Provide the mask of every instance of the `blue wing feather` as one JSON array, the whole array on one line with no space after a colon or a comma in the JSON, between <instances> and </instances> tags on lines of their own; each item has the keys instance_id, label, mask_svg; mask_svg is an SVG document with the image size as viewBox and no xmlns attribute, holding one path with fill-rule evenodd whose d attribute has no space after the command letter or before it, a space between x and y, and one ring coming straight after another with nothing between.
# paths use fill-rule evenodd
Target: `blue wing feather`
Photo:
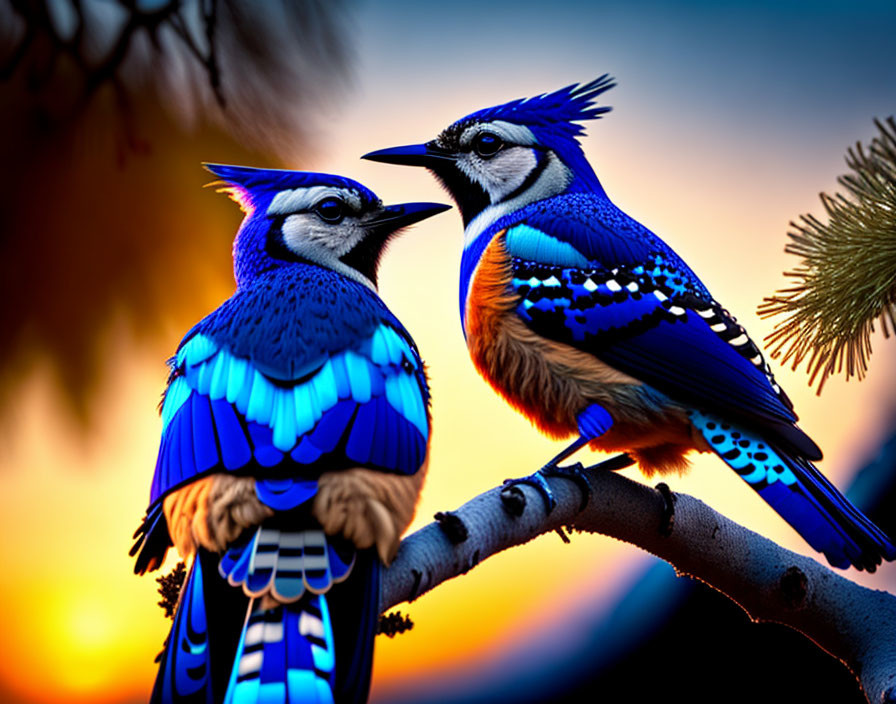
<instances>
[{"instance_id":1,"label":"blue wing feather","mask_svg":"<svg viewBox=\"0 0 896 704\"><path fill-rule=\"evenodd\" d=\"M359 463L365 463L371 460L371 450L375 424L375 409L376 401L372 400L359 406L346 447L346 454L349 459Z\"/></svg>"},{"instance_id":2,"label":"blue wing feather","mask_svg":"<svg viewBox=\"0 0 896 704\"><path fill-rule=\"evenodd\" d=\"M168 466L170 462L170 451L171 435L163 433L160 443L160 447L156 462L154 473L151 485L150 496L155 497L161 495L163 483L167 485Z\"/></svg>"},{"instance_id":3,"label":"blue wing feather","mask_svg":"<svg viewBox=\"0 0 896 704\"><path fill-rule=\"evenodd\" d=\"M249 422L247 425L253 445L253 453L255 461L263 467L274 467L283 461L284 453L273 446L272 435L272 431L270 427L256 422Z\"/></svg>"},{"instance_id":4,"label":"blue wing feather","mask_svg":"<svg viewBox=\"0 0 896 704\"><path fill-rule=\"evenodd\" d=\"M192 397L192 422L193 444L195 459L195 471L202 474L215 466L219 461L215 428L212 418L209 397L198 393Z\"/></svg>"},{"instance_id":5,"label":"blue wing feather","mask_svg":"<svg viewBox=\"0 0 896 704\"><path fill-rule=\"evenodd\" d=\"M591 353L609 365L645 383L677 401L712 410L771 434L781 443L812 459L821 458L817 446L794 424L796 416L763 369L733 346L742 339L743 350L756 349L732 322L720 324L718 333L691 308L710 310L715 303L697 298L694 288L676 295L674 279L669 286L656 283L643 266L615 273L599 267L588 270L514 260L512 286L521 297L517 311L524 323L539 335L565 343Z\"/></svg>"},{"instance_id":6,"label":"blue wing feather","mask_svg":"<svg viewBox=\"0 0 896 704\"><path fill-rule=\"evenodd\" d=\"M398 445L398 422L397 413L389 407L384 415L384 433L385 457L383 465L387 467L393 467L397 466Z\"/></svg>"},{"instance_id":7,"label":"blue wing feather","mask_svg":"<svg viewBox=\"0 0 896 704\"><path fill-rule=\"evenodd\" d=\"M231 404L221 398L212 402L213 415L221 447L221 456L224 467L228 470L236 470L246 465L252 459L252 450L241 425Z\"/></svg>"},{"instance_id":8,"label":"blue wing feather","mask_svg":"<svg viewBox=\"0 0 896 704\"><path fill-rule=\"evenodd\" d=\"M347 427L357 405L353 400L345 400L340 402L321 418L310 437L311 442L324 453L332 452L339 443Z\"/></svg>"},{"instance_id":9,"label":"blue wing feather","mask_svg":"<svg viewBox=\"0 0 896 704\"><path fill-rule=\"evenodd\" d=\"M381 466L385 465L386 455L386 444L388 441L386 430L386 415L389 411L389 407L385 399L381 397L376 400L376 415L375 419L376 423L373 435L371 455L371 462Z\"/></svg>"},{"instance_id":10,"label":"blue wing feather","mask_svg":"<svg viewBox=\"0 0 896 704\"><path fill-rule=\"evenodd\" d=\"M192 405L196 395L194 392L184 404L176 416L178 423L176 427L178 438L176 445L180 451L180 462L170 467L172 481L177 484L196 474L195 457L193 442L194 437L190 419L192 415Z\"/></svg>"},{"instance_id":11,"label":"blue wing feather","mask_svg":"<svg viewBox=\"0 0 896 704\"><path fill-rule=\"evenodd\" d=\"M323 454L321 450L314 446L310 439L306 435L290 454L292 459L301 464L311 464L317 461Z\"/></svg>"},{"instance_id":12,"label":"blue wing feather","mask_svg":"<svg viewBox=\"0 0 896 704\"><path fill-rule=\"evenodd\" d=\"M498 230L523 224L547 234L559 241L568 244L590 262L610 269L618 267L638 267L659 257L671 270L676 271L693 292L709 301L712 297L697 276L665 242L645 227L620 210L605 197L589 193L572 193L534 203L497 222L493 229Z\"/></svg>"}]
</instances>

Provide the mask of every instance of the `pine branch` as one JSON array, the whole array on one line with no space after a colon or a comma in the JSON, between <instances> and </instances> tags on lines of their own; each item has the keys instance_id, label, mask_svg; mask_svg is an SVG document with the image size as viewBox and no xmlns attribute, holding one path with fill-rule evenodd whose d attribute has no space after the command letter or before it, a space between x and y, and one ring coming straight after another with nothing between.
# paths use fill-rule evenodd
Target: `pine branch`
<instances>
[{"instance_id":1,"label":"pine branch","mask_svg":"<svg viewBox=\"0 0 896 704\"><path fill-rule=\"evenodd\" d=\"M794 279L795 284L764 300L758 311L760 316L785 315L766 339L771 347L771 356L791 360L794 370L806 357L811 386L818 380L818 393L831 375L845 370L847 377L864 377L871 352L871 334L878 319L886 337L896 326L896 121L891 117L884 123L874 120L879 132L867 150L859 143L848 151L846 162L852 173L837 178L848 194L819 195L829 219L826 223L804 214L788 234L792 241L784 250L803 258L801 263L784 275Z\"/></svg>"},{"instance_id":2,"label":"pine branch","mask_svg":"<svg viewBox=\"0 0 896 704\"><path fill-rule=\"evenodd\" d=\"M672 531L664 535L666 502L660 492L609 471L591 471L588 476L594 495L581 512L579 491L569 480L547 478L558 502L553 512L546 516L541 499L529 486L518 487L526 502L518 518L503 508L500 486L473 499L451 514L466 527L468 539L454 544L439 522L431 523L405 539L393 564L384 572L380 604L382 612L402 602L411 601L449 579L465 573L491 555L525 543L542 534L567 527L576 531L597 532L631 543L671 563L679 573L699 579L732 599L755 621L774 621L795 629L842 662L856 676L869 702L896 703L896 598L887 592L871 590L856 584L811 559L789 551L730 520L689 495L674 494L675 519Z\"/></svg>"}]
</instances>

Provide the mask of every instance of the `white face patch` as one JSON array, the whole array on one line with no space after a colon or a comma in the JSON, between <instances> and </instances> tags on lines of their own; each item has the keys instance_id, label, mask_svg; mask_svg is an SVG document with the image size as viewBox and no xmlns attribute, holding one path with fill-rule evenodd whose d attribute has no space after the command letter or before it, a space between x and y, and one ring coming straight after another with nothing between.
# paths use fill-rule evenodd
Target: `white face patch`
<instances>
[{"instance_id":1,"label":"white face patch","mask_svg":"<svg viewBox=\"0 0 896 704\"><path fill-rule=\"evenodd\" d=\"M456 161L458 168L472 181L479 184L488 195L492 204L499 202L512 193L523 184L530 173L537 165L536 153L532 148L521 146L507 146L490 159L484 159L473 151L463 153Z\"/></svg>"},{"instance_id":2,"label":"white face patch","mask_svg":"<svg viewBox=\"0 0 896 704\"><path fill-rule=\"evenodd\" d=\"M489 225L505 215L536 201L562 193L572 180L572 173L550 150L544 154L541 172L537 178L526 190L506 199L524 184L527 178L539 165L534 147L538 142L531 130L523 125L497 120L492 122L475 124L465 129L458 139L462 152L456 160L457 167L470 180L480 185L489 196L490 204L469 223L465 231L465 247L470 245ZM482 159L472 147L475 138L483 132L490 132L504 140L506 146L490 159Z\"/></svg>"},{"instance_id":3,"label":"white face patch","mask_svg":"<svg viewBox=\"0 0 896 704\"><path fill-rule=\"evenodd\" d=\"M529 174L537 166L538 160L535 151L530 147L538 143L530 129L524 126L498 120L490 123L481 123L472 125L461 134L458 140L461 152L456 162L458 168L471 181L480 185L489 196L490 202L494 204L504 199L522 185ZM475 138L484 131L499 136L507 145L493 157L487 159L478 155L472 147Z\"/></svg>"},{"instance_id":4,"label":"white face patch","mask_svg":"<svg viewBox=\"0 0 896 704\"><path fill-rule=\"evenodd\" d=\"M285 190L276 194L268 208L267 215L287 215L308 210L316 203L328 197L336 197L345 202L350 209L356 212L361 210L362 202L358 193L352 189L344 189L328 186L313 186L311 187Z\"/></svg>"},{"instance_id":5,"label":"white face patch","mask_svg":"<svg viewBox=\"0 0 896 704\"><path fill-rule=\"evenodd\" d=\"M328 223L312 212L289 215L285 218L281 230L284 245L297 256L340 273L375 290L374 284L359 272L340 260L366 236L361 220L355 217L345 217L340 223Z\"/></svg>"},{"instance_id":6,"label":"white face patch","mask_svg":"<svg viewBox=\"0 0 896 704\"><path fill-rule=\"evenodd\" d=\"M539 176L531 186L509 200L501 201L488 206L473 219L466 227L464 248L468 247L493 223L505 215L516 211L531 203L557 195L563 192L572 180L573 176L571 171L560 160L554 153L548 152L546 156L547 163Z\"/></svg>"},{"instance_id":7,"label":"white face patch","mask_svg":"<svg viewBox=\"0 0 896 704\"><path fill-rule=\"evenodd\" d=\"M372 282L359 272L340 260L368 235L363 225L364 220L375 216L375 212L360 215L363 203L359 193L353 189L328 186L313 186L280 191L272 200L267 212L268 217L285 216L280 230L284 246L297 256L340 273L371 288L375 288ZM345 215L339 222L327 222L314 211L315 205L329 198L336 198L344 203Z\"/></svg>"},{"instance_id":8,"label":"white face patch","mask_svg":"<svg viewBox=\"0 0 896 704\"><path fill-rule=\"evenodd\" d=\"M301 256L306 256L309 251L315 250L330 253L338 259L346 254L365 237L365 233L357 218L347 217L337 224L325 222L313 212L290 215L284 220L282 227L283 242L291 250Z\"/></svg>"}]
</instances>

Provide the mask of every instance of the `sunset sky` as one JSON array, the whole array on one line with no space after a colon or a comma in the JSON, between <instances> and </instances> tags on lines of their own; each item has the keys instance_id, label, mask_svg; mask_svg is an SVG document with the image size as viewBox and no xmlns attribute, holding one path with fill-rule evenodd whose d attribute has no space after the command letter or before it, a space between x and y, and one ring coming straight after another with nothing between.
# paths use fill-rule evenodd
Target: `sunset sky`
<instances>
[{"instance_id":1,"label":"sunset sky","mask_svg":"<svg viewBox=\"0 0 896 704\"><path fill-rule=\"evenodd\" d=\"M896 113L896 6L891 2L606 2L584 10L581 2L456 2L439 6L417 2L365 2L349 15L355 66L350 90L326 109L312 155L284 154L258 165L342 173L369 185L386 203L448 198L428 173L358 160L372 149L430 139L449 123L473 110L611 73L620 85L601 97L614 111L588 126L584 149L613 202L663 237L687 260L713 293L760 342L775 323L754 315L762 299L787 284L781 273L797 262L783 253L789 221L808 211L822 216L818 192L834 192L847 146L875 135L873 120ZM0 656L0 701L136 703L148 695L169 621L162 617L152 577L135 578L127 553L131 535L145 509L161 426L156 407L165 380L164 350L173 351L186 328L172 325L151 347L124 317L108 321L102 379L88 405L101 409L87 434L62 408L56 378L37 354L11 395L0 432L0 556L0 596L7 605ZM648 558L636 548L599 536L576 536L568 546L552 534L498 556L407 606L416 628L395 639L378 638L372 700L439 701L437 693L486 680L503 652L578 616L609 609ZM479 380L466 354L457 313L457 280L463 226L455 209L417 226L391 245L380 275L382 297L411 331L431 372L434 427L430 472L412 531L508 477L529 474L558 450ZM775 369L779 381L794 401L803 427L826 452L821 469L841 487L872 453L895 416L896 343L877 337L869 377L861 383L831 380L820 398L808 387L804 370ZM195 288L194 321L232 292L226 256L241 216L235 205L201 187L208 179L197 163L178 163L166 155L192 207L220 227L220 252L196 264L198 284L187 281L189 266L164 284ZM671 478L672 490L693 494L731 518L803 554L810 549L718 459L700 456L688 478ZM896 569L889 565L874 575L848 575L876 588L896 589Z\"/></svg>"}]
</instances>

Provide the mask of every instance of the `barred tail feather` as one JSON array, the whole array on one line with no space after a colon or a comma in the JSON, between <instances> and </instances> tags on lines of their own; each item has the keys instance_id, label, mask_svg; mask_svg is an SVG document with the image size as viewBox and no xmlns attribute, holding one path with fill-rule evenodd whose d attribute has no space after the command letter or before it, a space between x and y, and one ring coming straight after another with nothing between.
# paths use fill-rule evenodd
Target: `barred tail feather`
<instances>
[{"instance_id":1,"label":"barred tail feather","mask_svg":"<svg viewBox=\"0 0 896 704\"><path fill-rule=\"evenodd\" d=\"M816 550L823 553L833 566L841 568L854 567L874 572L881 560L896 560L896 548L888 537L841 494L808 460L792 456L782 449L767 443L756 434L697 411L692 411L689 416L717 454L743 479Z\"/></svg>"},{"instance_id":2,"label":"barred tail feather","mask_svg":"<svg viewBox=\"0 0 896 704\"><path fill-rule=\"evenodd\" d=\"M335 653L332 630L326 596L307 593L300 601L268 609L262 608L260 599L254 599L242 633L224 704L284 704L291 702L314 704L332 704L333 700Z\"/></svg>"}]
</instances>

